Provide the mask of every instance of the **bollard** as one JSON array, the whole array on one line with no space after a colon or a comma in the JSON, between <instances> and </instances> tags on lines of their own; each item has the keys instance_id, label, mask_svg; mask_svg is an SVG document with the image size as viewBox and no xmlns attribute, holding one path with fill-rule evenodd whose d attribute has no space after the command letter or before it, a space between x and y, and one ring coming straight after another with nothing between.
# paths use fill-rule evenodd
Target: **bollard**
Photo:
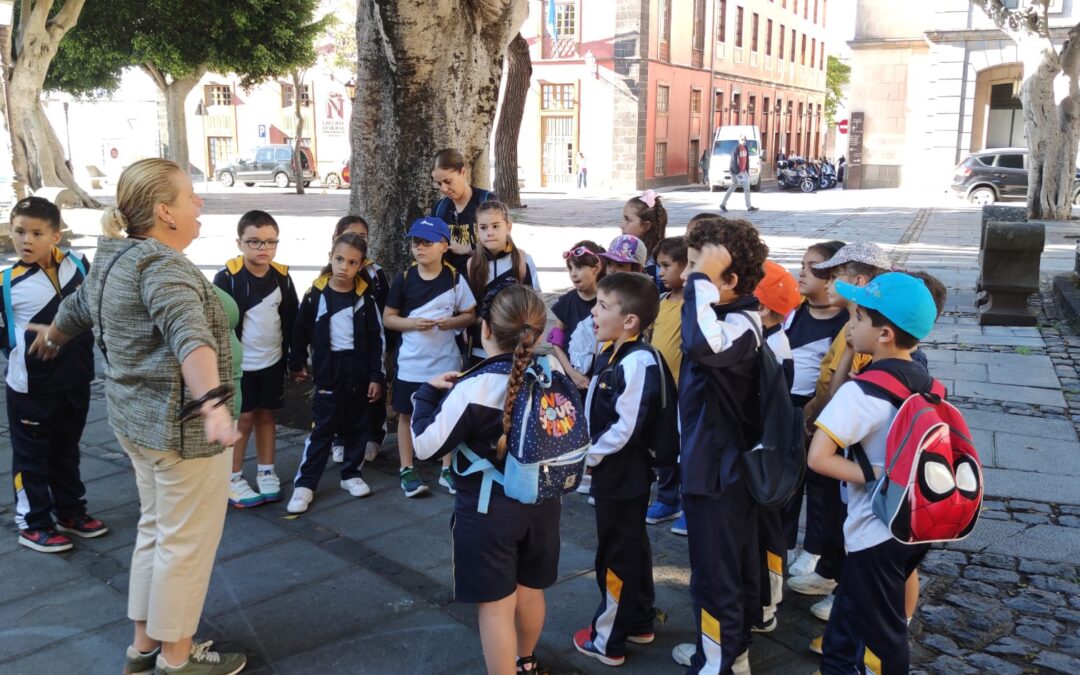
<instances>
[{"instance_id":1,"label":"bollard","mask_svg":"<svg viewBox=\"0 0 1080 675\"><path fill-rule=\"evenodd\" d=\"M1045 243L1045 225L1040 222L992 222L987 223L984 229L979 259L980 267L980 289L984 296L976 301L981 325L1031 326L1036 324L1036 319L1027 308L1028 297L1039 290L1041 254Z\"/></svg>"}]
</instances>

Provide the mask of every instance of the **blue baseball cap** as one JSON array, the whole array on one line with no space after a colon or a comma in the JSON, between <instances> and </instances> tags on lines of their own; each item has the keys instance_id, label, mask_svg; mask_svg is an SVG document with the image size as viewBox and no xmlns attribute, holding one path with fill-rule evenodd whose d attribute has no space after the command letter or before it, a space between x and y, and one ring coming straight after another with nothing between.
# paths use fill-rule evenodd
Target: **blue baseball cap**
<instances>
[{"instance_id":1,"label":"blue baseball cap","mask_svg":"<svg viewBox=\"0 0 1080 675\"><path fill-rule=\"evenodd\" d=\"M426 240L432 242L449 241L451 237L449 226L441 219L436 217L423 217L413 221L406 235L407 238L417 238Z\"/></svg>"},{"instance_id":2,"label":"blue baseball cap","mask_svg":"<svg viewBox=\"0 0 1080 675\"><path fill-rule=\"evenodd\" d=\"M904 273L890 272L876 277L863 288L840 280L834 282L835 292L844 298L862 307L878 311L895 325L919 340L924 339L931 331L937 317L936 305L930 292L923 281Z\"/></svg>"}]
</instances>

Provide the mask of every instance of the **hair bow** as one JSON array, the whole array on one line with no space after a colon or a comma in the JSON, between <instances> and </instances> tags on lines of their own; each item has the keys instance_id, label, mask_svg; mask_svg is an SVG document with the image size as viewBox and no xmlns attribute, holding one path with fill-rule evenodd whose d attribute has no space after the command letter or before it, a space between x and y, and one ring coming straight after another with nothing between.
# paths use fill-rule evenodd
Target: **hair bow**
<instances>
[{"instance_id":1,"label":"hair bow","mask_svg":"<svg viewBox=\"0 0 1080 675\"><path fill-rule=\"evenodd\" d=\"M640 195L639 199L646 204L647 208L653 208L657 199L657 195L654 190L648 189Z\"/></svg>"}]
</instances>

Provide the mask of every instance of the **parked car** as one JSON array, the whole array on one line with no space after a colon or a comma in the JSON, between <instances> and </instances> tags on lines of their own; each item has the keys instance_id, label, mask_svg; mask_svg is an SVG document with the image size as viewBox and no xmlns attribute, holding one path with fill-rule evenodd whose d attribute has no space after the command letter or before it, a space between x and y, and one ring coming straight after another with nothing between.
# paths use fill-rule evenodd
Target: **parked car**
<instances>
[{"instance_id":1,"label":"parked car","mask_svg":"<svg viewBox=\"0 0 1080 675\"><path fill-rule=\"evenodd\" d=\"M1027 196L1029 151L1025 148L995 148L972 153L956 167L950 191L954 195L977 205L991 204L997 201L1016 200L1025 200ZM1080 167L1077 171L1078 182L1074 188L1072 204L1080 206Z\"/></svg>"},{"instance_id":2,"label":"parked car","mask_svg":"<svg viewBox=\"0 0 1080 675\"><path fill-rule=\"evenodd\" d=\"M296 181L293 168L293 146L282 144L257 146L250 155L242 156L217 171L217 179L224 187L231 187L240 181L249 187L259 183L271 182L284 189ZM302 148L300 163L305 187L318 176L313 170L315 164L310 151L306 148Z\"/></svg>"},{"instance_id":3,"label":"parked car","mask_svg":"<svg viewBox=\"0 0 1080 675\"><path fill-rule=\"evenodd\" d=\"M337 171L331 171L325 174L322 183L326 188L333 189L337 189L350 186L350 163L347 159Z\"/></svg>"}]
</instances>

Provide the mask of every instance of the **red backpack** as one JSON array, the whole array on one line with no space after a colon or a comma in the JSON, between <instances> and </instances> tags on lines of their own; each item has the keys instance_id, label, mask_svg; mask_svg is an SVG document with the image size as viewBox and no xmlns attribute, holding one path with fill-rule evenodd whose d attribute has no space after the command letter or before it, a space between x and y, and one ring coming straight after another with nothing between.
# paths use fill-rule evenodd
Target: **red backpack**
<instances>
[{"instance_id":1,"label":"red backpack","mask_svg":"<svg viewBox=\"0 0 1080 675\"><path fill-rule=\"evenodd\" d=\"M959 411L944 399L946 392L941 382L933 380L929 392L912 392L894 375L882 370L871 370L855 377L859 381L884 393L899 409L889 429L886 444L885 466L881 478L875 478L865 451L857 443L851 449L865 476L874 514L886 524L895 539L906 544L955 541L965 538L974 528L983 500L983 477L981 464L966 423Z\"/></svg>"}]
</instances>

